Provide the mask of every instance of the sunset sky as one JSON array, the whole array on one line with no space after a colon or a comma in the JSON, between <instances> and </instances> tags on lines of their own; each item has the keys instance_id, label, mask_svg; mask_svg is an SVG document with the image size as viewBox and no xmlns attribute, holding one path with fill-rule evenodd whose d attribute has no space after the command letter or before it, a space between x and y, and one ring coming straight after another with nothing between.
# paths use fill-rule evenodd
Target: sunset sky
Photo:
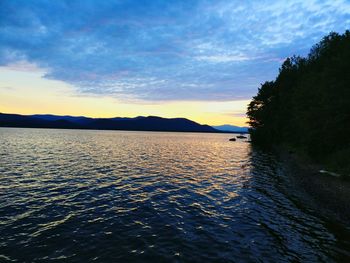
<instances>
[{"instance_id":1,"label":"sunset sky","mask_svg":"<svg viewBox=\"0 0 350 263\"><path fill-rule=\"evenodd\" d=\"M25 114L46 113L65 115L100 117L129 117L154 115L164 117L185 117L203 124L217 125L221 124L246 125L245 113L247 104L262 82L274 79L283 60L292 54L306 55L311 46L331 31L342 32L350 28L350 1L335 0L315 1L232 1L226 0L140 1L91 1L87 0L75 1L29 1L1 0L0 5L0 112Z\"/></svg>"}]
</instances>

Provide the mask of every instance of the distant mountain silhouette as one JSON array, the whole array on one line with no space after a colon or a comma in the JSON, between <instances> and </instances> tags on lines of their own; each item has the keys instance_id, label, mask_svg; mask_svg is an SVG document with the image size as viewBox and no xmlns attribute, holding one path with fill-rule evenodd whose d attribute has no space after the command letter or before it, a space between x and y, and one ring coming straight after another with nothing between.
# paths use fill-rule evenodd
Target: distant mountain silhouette
<instances>
[{"instance_id":1,"label":"distant mountain silhouette","mask_svg":"<svg viewBox=\"0 0 350 263\"><path fill-rule=\"evenodd\" d=\"M211 126L214 128L221 131L231 132L244 133L248 133L248 128L246 127L242 127L236 126L225 124L226 125L215 126Z\"/></svg>"},{"instance_id":2,"label":"distant mountain silhouette","mask_svg":"<svg viewBox=\"0 0 350 263\"><path fill-rule=\"evenodd\" d=\"M67 116L47 115L30 115L8 114L0 113L0 127L17 127L40 128L54 128L77 129L91 129L114 130L124 130L147 131L167 131L190 132L221 132L208 125L202 125L190 120L183 118L171 118L171 119L152 116L144 117L140 116L135 118L95 118Z\"/></svg>"}]
</instances>

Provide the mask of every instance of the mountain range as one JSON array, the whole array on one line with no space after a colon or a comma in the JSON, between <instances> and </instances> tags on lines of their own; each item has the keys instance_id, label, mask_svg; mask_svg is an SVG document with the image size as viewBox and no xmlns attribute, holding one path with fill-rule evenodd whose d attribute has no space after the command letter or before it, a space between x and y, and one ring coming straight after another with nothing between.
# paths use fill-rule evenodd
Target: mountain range
<instances>
[{"instance_id":1,"label":"mountain range","mask_svg":"<svg viewBox=\"0 0 350 263\"><path fill-rule=\"evenodd\" d=\"M0 113L0 127L17 127L40 128L52 128L75 129L90 129L113 130L124 130L147 131L167 131L190 132L222 132L208 125L202 125L193 121L183 118L164 118L153 116L145 117L141 116L133 118L122 118L118 117L114 118L100 118L78 117L71 116L45 115L25 115Z\"/></svg>"},{"instance_id":2,"label":"mountain range","mask_svg":"<svg viewBox=\"0 0 350 263\"><path fill-rule=\"evenodd\" d=\"M226 125L215 126L211 126L214 128L221 131L228 132L244 133L248 133L248 127L241 127L232 125L224 124Z\"/></svg>"}]
</instances>

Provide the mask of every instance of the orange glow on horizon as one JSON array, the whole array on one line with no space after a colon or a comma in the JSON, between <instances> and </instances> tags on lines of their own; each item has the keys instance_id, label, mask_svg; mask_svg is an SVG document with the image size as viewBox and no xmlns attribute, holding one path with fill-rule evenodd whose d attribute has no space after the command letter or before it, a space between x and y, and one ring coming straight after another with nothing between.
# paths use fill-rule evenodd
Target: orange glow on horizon
<instances>
[{"instance_id":1,"label":"orange glow on horizon","mask_svg":"<svg viewBox=\"0 0 350 263\"><path fill-rule=\"evenodd\" d=\"M226 101L222 102L212 101L179 101L157 102L152 103L140 101L134 102L124 101L109 97L101 97L81 95L74 92L74 88L63 82L41 78L44 72L40 71L20 71L9 68L1 67L0 74L3 77L0 84L0 112L7 113L28 114L49 114L108 118L113 117L158 116L160 117L171 118L181 117L186 118L202 124L215 125L229 124L240 126L247 126L244 114L249 101L245 100L237 101Z\"/></svg>"}]
</instances>

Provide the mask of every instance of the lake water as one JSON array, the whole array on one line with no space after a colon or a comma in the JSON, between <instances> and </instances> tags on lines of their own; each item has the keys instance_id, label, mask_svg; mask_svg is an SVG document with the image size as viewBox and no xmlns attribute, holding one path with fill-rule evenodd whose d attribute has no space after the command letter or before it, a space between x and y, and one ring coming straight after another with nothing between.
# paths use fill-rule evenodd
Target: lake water
<instances>
[{"instance_id":1,"label":"lake water","mask_svg":"<svg viewBox=\"0 0 350 263\"><path fill-rule=\"evenodd\" d=\"M108 131L30 129L0 128L0 262L167 262L344 262L350 259L350 227L328 221L290 197L284 190L283 166L271 155L253 150L250 144L243 141L229 142L230 134L173 133Z\"/></svg>"}]
</instances>

